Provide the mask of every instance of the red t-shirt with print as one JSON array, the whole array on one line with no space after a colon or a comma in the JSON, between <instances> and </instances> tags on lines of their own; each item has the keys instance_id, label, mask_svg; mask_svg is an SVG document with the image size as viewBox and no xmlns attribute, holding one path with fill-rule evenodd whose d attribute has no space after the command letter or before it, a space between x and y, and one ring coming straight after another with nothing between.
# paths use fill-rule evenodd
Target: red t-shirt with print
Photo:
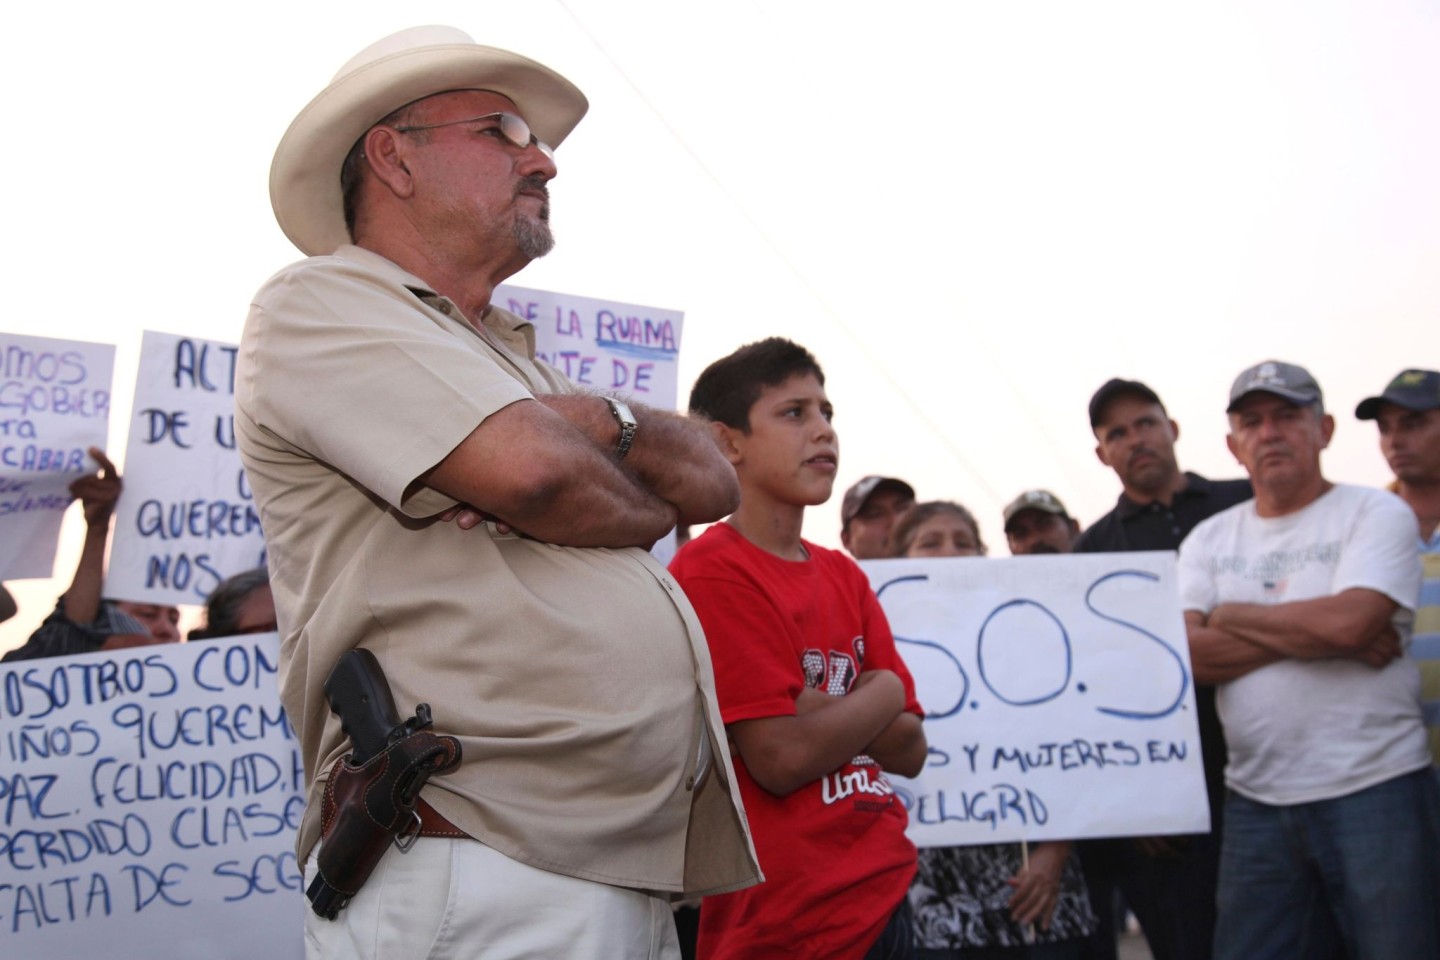
<instances>
[{"instance_id":1,"label":"red t-shirt with print","mask_svg":"<svg viewBox=\"0 0 1440 960\"><path fill-rule=\"evenodd\" d=\"M916 866L916 849L904 834L908 816L877 763L864 755L782 799L756 785L737 754L735 768L765 883L736 892L704 899L700 915L699 956L704 960L743 960L863 957L905 895ZM838 696L849 692L862 669L892 669L905 683L907 710L920 715L912 678L897 653L892 633L865 574L845 555L806 542L809 561L788 562L756 547L722 522L680 550L670 568L696 610L709 644L724 723L795 714L795 700L804 684Z\"/></svg>"}]
</instances>

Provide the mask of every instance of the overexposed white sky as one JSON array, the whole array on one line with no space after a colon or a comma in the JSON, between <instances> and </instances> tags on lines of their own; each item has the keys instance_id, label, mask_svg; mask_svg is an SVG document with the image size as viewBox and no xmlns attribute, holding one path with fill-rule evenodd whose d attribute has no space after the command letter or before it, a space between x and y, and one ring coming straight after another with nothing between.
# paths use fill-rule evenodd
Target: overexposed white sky
<instances>
[{"instance_id":1,"label":"overexposed white sky","mask_svg":"<svg viewBox=\"0 0 1440 960\"><path fill-rule=\"evenodd\" d=\"M810 346L826 369L843 447L836 499L807 518L808 538L838 545L838 492L866 472L904 476L927 498L957 498L978 513L993 554L1005 554L999 508L1025 487L1051 487L1086 524L1111 507L1119 484L1094 458L1085 407L1092 390L1114 374L1147 380L1182 424L1181 465L1220 477L1238 472L1222 444L1227 386L1244 366L1271 357L1302 363L1318 376L1341 426L1325 465L1332 479L1378 485L1389 479L1370 425L1353 420L1353 406L1405 366L1440 367L1440 5L1432 0L1151 2L748 0L711 4L653 0L537 0L389 3L312 0L221 5L130 3L21 4L0 15L7 41L0 68L12 105L0 167L7 189L8 332L117 343L117 393L128 391L143 328L238 340L250 293L297 254L275 225L266 195L270 154L290 120L352 54L382 35L420 23L445 23L548 63L589 95L592 112L562 148L552 194L558 250L513 278L515 284L683 310L682 394L705 364L745 342L778 333ZM62 549L56 580L13 583L23 616L0 628L0 649L21 642L70 579L75 552ZM124 407L112 422L113 450L125 437Z\"/></svg>"}]
</instances>

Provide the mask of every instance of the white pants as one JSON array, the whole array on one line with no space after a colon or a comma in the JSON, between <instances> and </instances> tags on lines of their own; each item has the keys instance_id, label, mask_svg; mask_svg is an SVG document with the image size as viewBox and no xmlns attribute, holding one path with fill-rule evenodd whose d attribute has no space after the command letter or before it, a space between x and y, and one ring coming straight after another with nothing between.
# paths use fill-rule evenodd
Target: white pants
<instances>
[{"instance_id":1,"label":"white pants","mask_svg":"<svg viewBox=\"0 0 1440 960\"><path fill-rule=\"evenodd\" d=\"M357 960L462 960L679 960L679 948L671 911L664 901L635 891L550 873L515 861L476 841L421 837L407 853L388 850L363 888L334 921L323 920L306 905L306 959L353 958ZM316 855L312 853L305 871L306 887L316 874Z\"/></svg>"}]
</instances>

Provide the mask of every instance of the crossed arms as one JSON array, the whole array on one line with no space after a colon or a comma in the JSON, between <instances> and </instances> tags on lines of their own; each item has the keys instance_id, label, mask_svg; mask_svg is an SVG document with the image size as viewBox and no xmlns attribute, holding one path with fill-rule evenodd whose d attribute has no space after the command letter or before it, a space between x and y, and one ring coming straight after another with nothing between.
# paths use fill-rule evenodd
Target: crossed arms
<instances>
[{"instance_id":1,"label":"crossed arms","mask_svg":"<svg viewBox=\"0 0 1440 960\"><path fill-rule=\"evenodd\" d=\"M732 466L722 454L707 424L631 403L638 426L633 446L623 463L612 455L620 430L605 399L596 395L544 395L510 404L489 416L421 480L426 484L534 538L561 545L583 547L648 547L676 525L719 520L739 506L739 488Z\"/></svg>"},{"instance_id":2,"label":"crossed arms","mask_svg":"<svg viewBox=\"0 0 1440 960\"><path fill-rule=\"evenodd\" d=\"M847 696L832 696L805 686L796 699L796 713L739 721L727 725L727 730L753 779L768 792L783 797L835 770L859 754L870 755L883 769L914 777L923 766L928 751L920 717L905 711L905 687L897 673L884 669L862 671Z\"/></svg>"},{"instance_id":3,"label":"crossed arms","mask_svg":"<svg viewBox=\"0 0 1440 960\"><path fill-rule=\"evenodd\" d=\"M1259 668L1284 659L1313 660L1331 658L1351 658L1378 669L1402 654L1400 639L1390 622L1398 604L1383 594L1366 588L1352 588L1332 596L1278 604L1223 603L1206 615L1196 610L1185 611L1185 619L1196 683L1209 684L1227 683Z\"/></svg>"}]
</instances>

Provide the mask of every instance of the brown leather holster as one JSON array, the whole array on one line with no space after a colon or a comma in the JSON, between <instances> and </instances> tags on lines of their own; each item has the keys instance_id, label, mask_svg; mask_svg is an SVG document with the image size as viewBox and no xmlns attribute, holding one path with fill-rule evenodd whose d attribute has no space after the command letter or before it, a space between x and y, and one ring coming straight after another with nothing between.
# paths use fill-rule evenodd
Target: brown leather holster
<instances>
[{"instance_id":1,"label":"brown leather holster","mask_svg":"<svg viewBox=\"0 0 1440 960\"><path fill-rule=\"evenodd\" d=\"M338 759L331 769L322 800L322 844L317 860L322 889L328 885L325 897L311 896L313 908L321 916L331 920L361 888L391 843L404 853L422 833L465 836L431 809L426 810L428 820L449 826L454 833L422 829L425 825L417 809L420 789L430 776L453 769L460 762L461 750L458 739L421 729L398 738L383 751L360 766L352 765L350 755Z\"/></svg>"}]
</instances>

